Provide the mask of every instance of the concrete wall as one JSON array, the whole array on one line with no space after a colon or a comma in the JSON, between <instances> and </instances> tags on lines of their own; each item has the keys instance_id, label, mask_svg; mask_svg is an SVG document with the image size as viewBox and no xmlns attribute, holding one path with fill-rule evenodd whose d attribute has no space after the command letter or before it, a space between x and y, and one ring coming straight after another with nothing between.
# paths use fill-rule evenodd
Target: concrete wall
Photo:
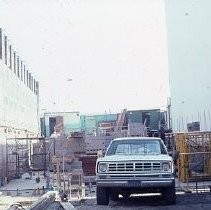
<instances>
[{"instance_id":1,"label":"concrete wall","mask_svg":"<svg viewBox=\"0 0 211 210\"><path fill-rule=\"evenodd\" d=\"M5 174L6 176L6 139L4 134L3 136L3 132L0 132L0 140L1 138L0 147L0 155L1 153L0 158L0 186L3 185Z\"/></svg>"},{"instance_id":2,"label":"concrete wall","mask_svg":"<svg viewBox=\"0 0 211 210\"><path fill-rule=\"evenodd\" d=\"M28 130L32 132L38 133L38 115L37 111L38 107L37 95L28 88L0 59L0 126L5 126L12 127L18 129Z\"/></svg>"},{"instance_id":3,"label":"concrete wall","mask_svg":"<svg viewBox=\"0 0 211 210\"><path fill-rule=\"evenodd\" d=\"M186 126L187 122L200 121L202 130L210 130L211 128L210 114L211 110L211 82L210 84L211 72L210 70L211 66L211 22L209 21L211 17L210 9L211 9L211 0L165 0L166 10L166 17L168 37L168 47L170 86L172 109L172 120L174 131L180 131L187 130Z\"/></svg>"},{"instance_id":4,"label":"concrete wall","mask_svg":"<svg viewBox=\"0 0 211 210\"><path fill-rule=\"evenodd\" d=\"M29 72L25 64L13 47L9 41L8 37L4 34L2 29L0 27L0 149L1 153L0 158L0 177L5 176L6 170L5 159L6 161L6 152L5 150L6 138L31 137L38 135L39 120L38 122L39 86L38 82L34 79L33 75Z\"/></svg>"}]
</instances>

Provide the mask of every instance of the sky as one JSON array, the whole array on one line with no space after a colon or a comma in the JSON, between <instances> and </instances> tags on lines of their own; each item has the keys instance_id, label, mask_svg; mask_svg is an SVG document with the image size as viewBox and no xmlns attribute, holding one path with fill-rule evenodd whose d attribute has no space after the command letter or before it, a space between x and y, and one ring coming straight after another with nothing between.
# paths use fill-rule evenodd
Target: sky
<instances>
[{"instance_id":1,"label":"sky","mask_svg":"<svg viewBox=\"0 0 211 210\"><path fill-rule=\"evenodd\" d=\"M50 0L0 0L0 26L8 36L10 41L35 77L40 83L40 109L50 111L79 111L83 113L112 113L119 112L123 109L142 109L165 108L169 91L168 64L165 11L163 0Z\"/></svg>"}]
</instances>

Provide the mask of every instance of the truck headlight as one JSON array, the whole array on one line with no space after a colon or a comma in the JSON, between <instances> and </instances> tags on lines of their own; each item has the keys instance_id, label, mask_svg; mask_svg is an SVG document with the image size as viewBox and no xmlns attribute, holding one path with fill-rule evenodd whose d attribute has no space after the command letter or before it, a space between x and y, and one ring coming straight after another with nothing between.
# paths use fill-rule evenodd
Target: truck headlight
<instances>
[{"instance_id":1,"label":"truck headlight","mask_svg":"<svg viewBox=\"0 0 211 210\"><path fill-rule=\"evenodd\" d=\"M171 166L170 162L166 162L162 164L162 170L166 172L171 170Z\"/></svg>"},{"instance_id":2,"label":"truck headlight","mask_svg":"<svg viewBox=\"0 0 211 210\"><path fill-rule=\"evenodd\" d=\"M98 167L98 171L101 172L106 172L107 170L107 164L105 163L99 163Z\"/></svg>"}]
</instances>

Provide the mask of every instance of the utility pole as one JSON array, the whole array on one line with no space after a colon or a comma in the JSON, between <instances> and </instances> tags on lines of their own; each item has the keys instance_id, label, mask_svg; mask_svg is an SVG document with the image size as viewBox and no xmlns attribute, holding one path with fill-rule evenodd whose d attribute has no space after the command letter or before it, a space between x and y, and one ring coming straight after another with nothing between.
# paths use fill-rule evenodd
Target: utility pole
<instances>
[{"instance_id":1,"label":"utility pole","mask_svg":"<svg viewBox=\"0 0 211 210\"><path fill-rule=\"evenodd\" d=\"M171 121L171 99L169 96L167 99L167 116L168 120L167 118L168 124L168 129L171 129L172 128Z\"/></svg>"}]
</instances>

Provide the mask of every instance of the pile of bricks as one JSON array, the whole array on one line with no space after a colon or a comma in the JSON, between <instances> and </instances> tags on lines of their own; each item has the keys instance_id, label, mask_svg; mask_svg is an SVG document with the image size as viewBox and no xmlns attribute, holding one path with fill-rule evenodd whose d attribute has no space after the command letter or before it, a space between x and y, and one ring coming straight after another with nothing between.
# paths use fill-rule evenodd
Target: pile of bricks
<instances>
[{"instance_id":1,"label":"pile of bricks","mask_svg":"<svg viewBox=\"0 0 211 210\"><path fill-rule=\"evenodd\" d=\"M79 159L81 162L82 160L82 168L85 176L95 176L95 166L97 158L97 155L84 155L85 156L81 156Z\"/></svg>"}]
</instances>

